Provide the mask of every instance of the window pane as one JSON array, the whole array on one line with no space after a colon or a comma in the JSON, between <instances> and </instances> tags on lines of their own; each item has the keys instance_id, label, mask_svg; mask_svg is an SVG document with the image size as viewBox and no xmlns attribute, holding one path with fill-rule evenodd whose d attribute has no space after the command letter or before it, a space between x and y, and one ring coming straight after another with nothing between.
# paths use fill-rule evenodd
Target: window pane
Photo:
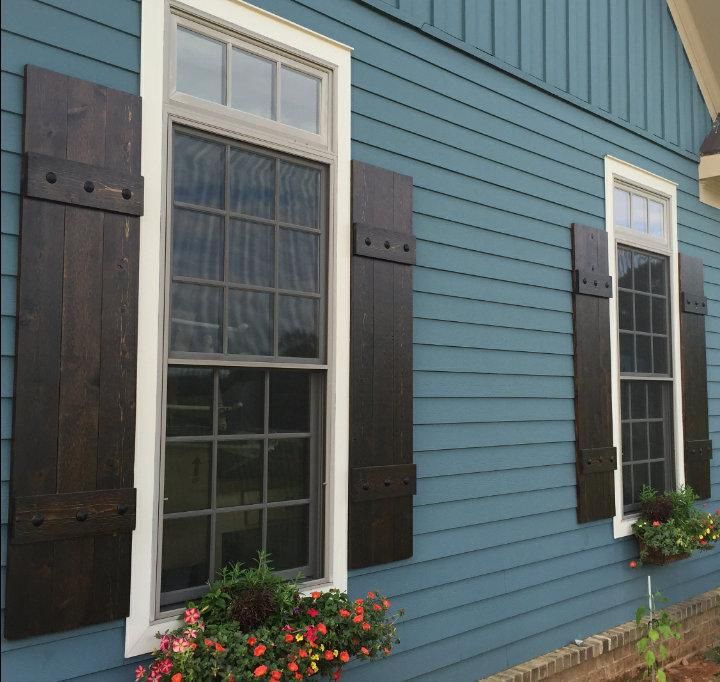
<instances>
[{"instance_id":1,"label":"window pane","mask_svg":"<svg viewBox=\"0 0 720 682\"><path fill-rule=\"evenodd\" d=\"M319 235L288 229L280 229L279 236L278 261L279 288L313 292L319 291Z\"/></svg>"},{"instance_id":2,"label":"window pane","mask_svg":"<svg viewBox=\"0 0 720 682\"><path fill-rule=\"evenodd\" d=\"M224 220L219 216L177 208L173 211L172 239L173 261L172 272L174 276L183 276L215 280L222 280L223 262Z\"/></svg>"},{"instance_id":3,"label":"window pane","mask_svg":"<svg viewBox=\"0 0 720 682\"><path fill-rule=\"evenodd\" d=\"M651 341L651 336L637 335L635 340L636 348L636 372L641 373L652 373Z\"/></svg>"},{"instance_id":4,"label":"window pane","mask_svg":"<svg viewBox=\"0 0 720 682\"><path fill-rule=\"evenodd\" d=\"M650 296L643 294L635 294L635 328L637 331L650 332Z\"/></svg>"},{"instance_id":5,"label":"window pane","mask_svg":"<svg viewBox=\"0 0 720 682\"><path fill-rule=\"evenodd\" d=\"M651 289L653 294L666 295L666 258L650 258L651 270Z\"/></svg>"},{"instance_id":6,"label":"window pane","mask_svg":"<svg viewBox=\"0 0 720 682\"><path fill-rule=\"evenodd\" d=\"M225 146L202 138L176 133L174 139L173 171L174 175L174 201L218 208L224 207Z\"/></svg>"},{"instance_id":7,"label":"window pane","mask_svg":"<svg viewBox=\"0 0 720 682\"><path fill-rule=\"evenodd\" d=\"M320 80L290 68L282 66L281 71L281 82L282 112L281 119L283 123L315 133L319 132L319 104Z\"/></svg>"},{"instance_id":8,"label":"window pane","mask_svg":"<svg viewBox=\"0 0 720 682\"><path fill-rule=\"evenodd\" d=\"M308 564L309 518L309 511L308 504L288 507L272 508L267 510L267 547L274 570L282 570L301 567Z\"/></svg>"},{"instance_id":9,"label":"window pane","mask_svg":"<svg viewBox=\"0 0 720 682\"><path fill-rule=\"evenodd\" d=\"M633 288L632 272L632 252L626 249L618 248L618 284L620 288L631 289Z\"/></svg>"},{"instance_id":10,"label":"window pane","mask_svg":"<svg viewBox=\"0 0 720 682\"><path fill-rule=\"evenodd\" d=\"M618 305L619 307L619 323L620 329L633 330L634 326L633 317L633 294L629 292L621 291L619 293Z\"/></svg>"},{"instance_id":11,"label":"window pane","mask_svg":"<svg viewBox=\"0 0 720 682\"><path fill-rule=\"evenodd\" d=\"M621 381L621 419L630 419L630 390L631 382L627 381Z\"/></svg>"},{"instance_id":12,"label":"window pane","mask_svg":"<svg viewBox=\"0 0 720 682\"><path fill-rule=\"evenodd\" d=\"M231 354L250 355L272 355L273 333L272 309L273 295L269 293L247 291L229 290L228 295L228 343L227 352Z\"/></svg>"},{"instance_id":13,"label":"window pane","mask_svg":"<svg viewBox=\"0 0 720 682\"><path fill-rule=\"evenodd\" d=\"M166 513L205 509L210 508L210 490L212 451L211 443L180 443L170 442L166 444L164 469L165 469L164 501L163 510Z\"/></svg>"},{"instance_id":14,"label":"window pane","mask_svg":"<svg viewBox=\"0 0 720 682\"><path fill-rule=\"evenodd\" d=\"M270 225L237 220L230 221L229 238L228 277L230 281L245 284L270 287L274 285L274 228Z\"/></svg>"},{"instance_id":15,"label":"window pane","mask_svg":"<svg viewBox=\"0 0 720 682\"><path fill-rule=\"evenodd\" d=\"M181 352L221 353L221 328L222 288L183 283L172 283L171 328L171 350Z\"/></svg>"},{"instance_id":16,"label":"window pane","mask_svg":"<svg viewBox=\"0 0 720 682\"><path fill-rule=\"evenodd\" d=\"M279 187L279 221L314 228L319 228L319 207L320 173L318 169L292 163L281 161L279 165L280 180Z\"/></svg>"},{"instance_id":17,"label":"window pane","mask_svg":"<svg viewBox=\"0 0 720 682\"><path fill-rule=\"evenodd\" d=\"M652 306L652 332L665 334L668 332L667 325L667 303L665 298L661 298L653 297Z\"/></svg>"},{"instance_id":18,"label":"window pane","mask_svg":"<svg viewBox=\"0 0 720 682\"><path fill-rule=\"evenodd\" d=\"M629 462L632 458L632 424L629 422L622 422L622 462Z\"/></svg>"},{"instance_id":19,"label":"window pane","mask_svg":"<svg viewBox=\"0 0 720 682\"><path fill-rule=\"evenodd\" d=\"M649 453L651 459L665 458L664 426L663 422L655 421L648 424L649 430Z\"/></svg>"},{"instance_id":20,"label":"window pane","mask_svg":"<svg viewBox=\"0 0 720 682\"><path fill-rule=\"evenodd\" d=\"M667 337L661 336L653 337L653 372L657 374L669 374L668 359L668 341Z\"/></svg>"},{"instance_id":21,"label":"window pane","mask_svg":"<svg viewBox=\"0 0 720 682\"><path fill-rule=\"evenodd\" d=\"M633 466L633 503L639 503L640 499L640 494L644 485L649 485L649 466L646 462L642 464L637 464Z\"/></svg>"},{"instance_id":22,"label":"window pane","mask_svg":"<svg viewBox=\"0 0 720 682\"><path fill-rule=\"evenodd\" d=\"M656 382L647 382L648 398L648 418L663 418L663 384Z\"/></svg>"},{"instance_id":23,"label":"window pane","mask_svg":"<svg viewBox=\"0 0 720 682\"><path fill-rule=\"evenodd\" d=\"M163 526L163 537L161 591L166 592L204 585L209 579L209 536L210 516L196 517L173 519L165 519Z\"/></svg>"},{"instance_id":24,"label":"window pane","mask_svg":"<svg viewBox=\"0 0 720 682\"><path fill-rule=\"evenodd\" d=\"M650 292L650 276L649 257L645 254L637 252L633 252L634 290L645 292Z\"/></svg>"},{"instance_id":25,"label":"window pane","mask_svg":"<svg viewBox=\"0 0 720 682\"><path fill-rule=\"evenodd\" d=\"M665 462L655 462L650 464L650 472L651 480L650 485L657 490L663 491L668 490L671 486L666 485L665 466Z\"/></svg>"},{"instance_id":26,"label":"window pane","mask_svg":"<svg viewBox=\"0 0 720 682\"><path fill-rule=\"evenodd\" d=\"M262 502L263 457L263 441L219 442L217 454L217 506L221 507L257 504Z\"/></svg>"},{"instance_id":27,"label":"window pane","mask_svg":"<svg viewBox=\"0 0 720 682\"><path fill-rule=\"evenodd\" d=\"M270 440L268 444L268 502L274 502L308 498L310 493L309 486L309 439L281 439L279 440Z\"/></svg>"},{"instance_id":28,"label":"window pane","mask_svg":"<svg viewBox=\"0 0 720 682\"><path fill-rule=\"evenodd\" d=\"M232 212L269 219L275 218L275 159L267 156L240 149L231 149L229 164L229 204Z\"/></svg>"},{"instance_id":29,"label":"window pane","mask_svg":"<svg viewBox=\"0 0 720 682\"><path fill-rule=\"evenodd\" d=\"M627 229L630 227L630 205L628 192L616 188L614 191L614 214L615 226Z\"/></svg>"},{"instance_id":30,"label":"window pane","mask_svg":"<svg viewBox=\"0 0 720 682\"><path fill-rule=\"evenodd\" d=\"M177 90L209 101L224 104L225 78L225 44L205 37L183 28L177 28Z\"/></svg>"},{"instance_id":31,"label":"window pane","mask_svg":"<svg viewBox=\"0 0 720 682\"><path fill-rule=\"evenodd\" d=\"M218 513L216 521L216 542L215 551L216 565L218 569L231 563L240 562L246 566L254 566L258 551L262 546L262 512L259 510Z\"/></svg>"},{"instance_id":32,"label":"window pane","mask_svg":"<svg viewBox=\"0 0 720 682\"><path fill-rule=\"evenodd\" d=\"M270 432L301 433L306 433L310 431L310 376L308 372L290 371L274 371L270 373L269 418L269 424Z\"/></svg>"},{"instance_id":33,"label":"window pane","mask_svg":"<svg viewBox=\"0 0 720 682\"><path fill-rule=\"evenodd\" d=\"M264 433L264 393L265 375L262 370L241 369L219 370L218 434L235 434Z\"/></svg>"},{"instance_id":34,"label":"window pane","mask_svg":"<svg viewBox=\"0 0 720 682\"><path fill-rule=\"evenodd\" d=\"M167 375L166 437L183 436L195 436L210 435L212 431L212 405L213 387L212 370L203 368L169 367Z\"/></svg>"},{"instance_id":35,"label":"window pane","mask_svg":"<svg viewBox=\"0 0 720 682\"><path fill-rule=\"evenodd\" d=\"M232 54L232 103L232 107L255 115L270 119L274 119L275 66L275 62L249 53L245 51L234 48Z\"/></svg>"},{"instance_id":36,"label":"window pane","mask_svg":"<svg viewBox=\"0 0 720 682\"><path fill-rule=\"evenodd\" d=\"M635 420L638 419L645 419L647 415L646 388L645 382L637 381L631 381L626 383L628 383L630 387L631 405L631 418Z\"/></svg>"},{"instance_id":37,"label":"window pane","mask_svg":"<svg viewBox=\"0 0 720 682\"><path fill-rule=\"evenodd\" d=\"M635 367L634 334L622 333L620 335L620 360L621 372L635 372Z\"/></svg>"},{"instance_id":38,"label":"window pane","mask_svg":"<svg viewBox=\"0 0 720 682\"><path fill-rule=\"evenodd\" d=\"M647 220L647 200L643 197L635 195L631 195L631 226L634 231L645 233L648 231Z\"/></svg>"},{"instance_id":39,"label":"window pane","mask_svg":"<svg viewBox=\"0 0 720 682\"><path fill-rule=\"evenodd\" d=\"M622 469L623 485L623 503L626 508L632 504L633 500L632 465L624 465Z\"/></svg>"},{"instance_id":40,"label":"window pane","mask_svg":"<svg viewBox=\"0 0 720 682\"><path fill-rule=\"evenodd\" d=\"M278 320L279 346L278 352L280 356L314 358L318 356L318 300L291 296L279 296L279 316Z\"/></svg>"},{"instance_id":41,"label":"window pane","mask_svg":"<svg viewBox=\"0 0 720 682\"><path fill-rule=\"evenodd\" d=\"M649 200L648 207L648 216L649 232L651 236L662 237L664 232L663 221L663 205L660 203L655 201Z\"/></svg>"}]
</instances>

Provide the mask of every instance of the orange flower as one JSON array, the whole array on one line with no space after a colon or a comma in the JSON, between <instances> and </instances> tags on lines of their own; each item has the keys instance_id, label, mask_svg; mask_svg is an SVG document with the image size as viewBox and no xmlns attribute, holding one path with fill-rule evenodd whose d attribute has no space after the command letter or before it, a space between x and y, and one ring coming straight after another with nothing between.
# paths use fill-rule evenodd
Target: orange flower
<instances>
[{"instance_id":1,"label":"orange flower","mask_svg":"<svg viewBox=\"0 0 720 682\"><path fill-rule=\"evenodd\" d=\"M299 670L299 666L294 662L290 662L288 665L288 669L292 672L296 672Z\"/></svg>"},{"instance_id":2,"label":"orange flower","mask_svg":"<svg viewBox=\"0 0 720 682\"><path fill-rule=\"evenodd\" d=\"M364 612L364 608L361 606L357 606L355 609L355 613L359 614L363 614Z\"/></svg>"},{"instance_id":3,"label":"orange flower","mask_svg":"<svg viewBox=\"0 0 720 682\"><path fill-rule=\"evenodd\" d=\"M311 597L314 599L318 599L320 598L322 593L318 591L314 591L311 593Z\"/></svg>"},{"instance_id":4,"label":"orange flower","mask_svg":"<svg viewBox=\"0 0 720 682\"><path fill-rule=\"evenodd\" d=\"M332 651L330 650L326 650L323 655L325 659L326 660L330 661L333 660L334 656Z\"/></svg>"},{"instance_id":5,"label":"orange flower","mask_svg":"<svg viewBox=\"0 0 720 682\"><path fill-rule=\"evenodd\" d=\"M289 643L294 641L294 637L293 635L288 633L288 634L285 635L284 640L285 642Z\"/></svg>"},{"instance_id":6,"label":"orange flower","mask_svg":"<svg viewBox=\"0 0 720 682\"><path fill-rule=\"evenodd\" d=\"M197 648L197 643L193 642L190 644L190 648L193 650L196 650Z\"/></svg>"},{"instance_id":7,"label":"orange flower","mask_svg":"<svg viewBox=\"0 0 720 682\"><path fill-rule=\"evenodd\" d=\"M375 592L370 591L370 592L367 593L367 597L370 599L376 599L377 596Z\"/></svg>"},{"instance_id":8,"label":"orange flower","mask_svg":"<svg viewBox=\"0 0 720 682\"><path fill-rule=\"evenodd\" d=\"M267 672L268 669L266 665L261 665L257 667L256 667L253 673L255 677L260 677L264 676Z\"/></svg>"},{"instance_id":9,"label":"orange flower","mask_svg":"<svg viewBox=\"0 0 720 682\"><path fill-rule=\"evenodd\" d=\"M181 673L177 673L173 675L171 679L171 682L181 682L183 678L183 677Z\"/></svg>"},{"instance_id":10,"label":"orange flower","mask_svg":"<svg viewBox=\"0 0 720 682\"><path fill-rule=\"evenodd\" d=\"M363 614L359 614L355 616L354 616L352 620L356 623L361 623L363 620Z\"/></svg>"},{"instance_id":11,"label":"orange flower","mask_svg":"<svg viewBox=\"0 0 720 682\"><path fill-rule=\"evenodd\" d=\"M302 680L303 678L302 674L301 674L298 672L296 672L294 676L294 679L297 680Z\"/></svg>"},{"instance_id":12,"label":"orange flower","mask_svg":"<svg viewBox=\"0 0 720 682\"><path fill-rule=\"evenodd\" d=\"M280 680L282 676L282 675L281 671L277 670L273 670L271 674L271 679L274 680Z\"/></svg>"},{"instance_id":13,"label":"orange flower","mask_svg":"<svg viewBox=\"0 0 720 682\"><path fill-rule=\"evenodd\" d=\"M382 607L378 604L373 604L373 607L372 607L374 611L378 611L382 610Z\"/></svg>"},{"instance_id":14,"label":"orange flower","mask_svg":"<svg viewBox=\"0 0 720 682\"><path fill-rule=\"evenodd\" d=\"M257 643L257 638L250 636L247 641L248 645L253 646Z\"/></svg>"},{"instance_id":15,"label":"orange flower","mask_svg":"<svg viewBox=\"0 0 720 682\"><path fill-rule=\"evenodd\" d=\"M319 623L316 627L317 631L324 635L327 634L327 628L324 623Z\"/></svg>"},{"instance_id":16,"label":"orange flower","mask_svg":"<svg viewBox=\"0 0 720 682\"><path fill-rule=\"evenodd\" d=\"M366 631L370 629L371 627L370 623L366 622L363 622L362 625L362 629Z\"/></svg>"},{"instance_id":17,"label":"orange flower","mask_svg":"<svg viewBox=\"0 0 720 682\"><path fill-rule=\"evenodd\" d=\"M346 618L346 617L350 616L350 611L349 611L345 609L340 609L339 611L339 615Z\"/></svg>"},{"instance_id":18,"label":"orange flower","mask_svg":"<svg viewBox=\"0 0 720 682\"><path fill-rule=\"evenodd\" d=\"M215 650L218 652L223 652L227 649L218 642L216 642L215 645Z\"/></svg>"},{"instance_id":19,"label":"orange flower","mask_svg":"<svg viewBox=\"0 0 720 682\"><path fill-rule=\"evenodd\" d=\"M256 657L262 656L265 652L266 650L266 646L262 644L261 644L254 648L253 655Z\"/></svg>"},{"instance_id":20,"label":"orange flower","mask_svg":"<svg viewBox=\"0 0 720 682\"><path fill-rule=\"evenodd\" d=\"M298 654L301 658L304 658L308 656L308 655L307 651L303 649L299 649Z\"/></svg>"},{"instance_id":21,"label":"orange flower","mask_svg":"<svg viewBox=\"0 0 720 682\"><path fill-rule=\"evenodd\" d=\"M348 652L346 651L341 651L339 655L339 659L344 663L346 663L350 660L350 656Z\"/></svg>"},{"instance_id":22,"label":"orange flower","mask_svg":"<svg viewBox=\"0 0 720 682\"><path fill-rule=\"evenodd\" d=\"M382 601L383 605L386 609L389 609L391 605L391 603L389 600L385 599Z\"/></svg>"},{"instance_id":23,"label":"orange flower","mask_svg":"<svg viewBox=\"0 0 720 682\"><path fill-rule=\"evenodd\" d=\"M209 647L213 646L214 643L213 640L209 639L210 638L205 638L204 640L204 644Z\"/></svg>"},{"instance_id":24,"label":"orange flower","mask_svg":"<svg viewBox=\"0 0 720 682\"><path fill-rule=\"evenodd\" d=\"M369 651L366 647L362 646L360 650L364 656L369 656L370 652Z\"/></svg>"},{"instance_id":25,"label":"orange flower","mask_svg":"<svg viewBox=\"0 0 720 682\"><path fill-rule=\"evenodd\" d=\"M364 600L361 598L357 598L354 603L359 605L364 603Z\"/></svg>"}]
</instances>

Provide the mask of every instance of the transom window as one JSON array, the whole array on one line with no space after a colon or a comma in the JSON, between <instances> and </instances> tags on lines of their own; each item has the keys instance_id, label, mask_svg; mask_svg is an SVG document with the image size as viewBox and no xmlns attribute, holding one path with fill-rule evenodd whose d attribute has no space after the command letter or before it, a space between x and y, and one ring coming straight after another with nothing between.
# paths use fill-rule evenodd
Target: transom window
<instances>
[{"instance_id":1,"label":"transom window","mask_svg":"<svg viewBox=\"0 0 720 682\"><path fill-rule=\"evenodd\" d=\"M327 169L322 164L178 127L172 132L170 239L170 292L166 386L162 544L160 579L160 607L169 608L201 593L220 567L232 562L252 563L260 548L269 551L275 569L310 579L322 575L323 394L326 376L325 368Z\"/></svg>"},{"instance_id":2,"label":"transom window","mask_svg":"<svg viewBox=\"0 0 720 682\"><path fill-rule=\"evenodd\" d=\"M324 76L310 67L248 43L236 44L229 37L208 35L184 26L178 26L176 34L176 70L175 85L176 91L209 102L315 134L322 134L324 101L323 88Z\"/></svg>"},{"instance_id":3,"label":"transom window","mask_svg":"<svg viewBox=\"0 0 720 682\"><path fill-rule=\"evenodd\" d=\"M664 202L650 195L637 190L626 187L614 187L614 217L616 229L630 230L641 235L646 235L652 238L661 239L665 238L665 209Z\"/></svg>"}]
</instances>

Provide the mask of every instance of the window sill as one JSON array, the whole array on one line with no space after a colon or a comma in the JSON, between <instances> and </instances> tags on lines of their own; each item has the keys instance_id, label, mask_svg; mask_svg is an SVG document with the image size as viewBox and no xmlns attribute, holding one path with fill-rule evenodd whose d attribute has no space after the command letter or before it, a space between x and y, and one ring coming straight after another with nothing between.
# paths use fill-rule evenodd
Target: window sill
<instances>
[{"instance_id":1,"label":"window sill","mask_svg":"<svg viewBox=\"0 0 720 682\"><path fill-rule=\"evenodd\" d=\"M613 518L613 531L614 539L617 539L633 535L632 526L639 518L639 514L633 514L635 515L625 516L619 515Z\"/></svg>"}]
</instances>

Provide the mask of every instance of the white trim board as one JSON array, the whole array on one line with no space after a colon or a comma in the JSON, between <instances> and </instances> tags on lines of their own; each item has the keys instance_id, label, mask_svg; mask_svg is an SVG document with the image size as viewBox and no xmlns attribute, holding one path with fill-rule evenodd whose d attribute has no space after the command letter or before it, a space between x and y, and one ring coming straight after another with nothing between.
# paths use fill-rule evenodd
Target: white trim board
<instances>
[{"instance_id":1,"label":"white trim board","mask_svg":"<svg viewBox=\"0 0 720 682\"><path fill-rule=\"evenodd\" d=\"M604 160L605 176L605 208L609 269L613 284L613 297L610 304L611 390L613 421L613 444L620 456L622 449L620 399L619 334L617 302L617 244L621 243L662 254L669 258L670 281L670 311L673 387L673 415L675 482L677 487L684 484L683 436L679 315L679 291L677 217L677 184L612 156L606 156ZM665 239L661 240L615 229L613 200L616 181L659 195L667 201L666 219L667 227ZM623 516L622 462L619 456L614 481L616 515L613 519L613 531L615 539L632 534L631 524L636 520L636 516Z\"/></svg>"},{"instance_id":2,"label":"white trim board","mask_svg":"<svg viewBox=\"0 0 720 682\"><path fill-rule=\"evenodd\" d=\"M165 89L169 65L166 61L170 7L169 0L142 2L140 93L143 101L141 166L145 182L145 212L140 221L140 258L138 320L137 406L134 479L137 492L137 522L132 545L130 611L126 620L125 657L148 654L156 645L155 632L175 626L175 617L155 619L160 435L163 415L162 404L165 237L165 190L166 144L169 121ZM239 0L184 0L183 11L217 19L219 23L291 51L308 55L333 72L332 126L334 133L332 192L330 207L333 230L329 243L330 265L328 270L329 316L334 321L328 335L325 532L325 580L315 582L312 589L347 588L347 495L349 423L349 328L351 227L350 222L350 47Z\"/></svg>"}]
</instances>

